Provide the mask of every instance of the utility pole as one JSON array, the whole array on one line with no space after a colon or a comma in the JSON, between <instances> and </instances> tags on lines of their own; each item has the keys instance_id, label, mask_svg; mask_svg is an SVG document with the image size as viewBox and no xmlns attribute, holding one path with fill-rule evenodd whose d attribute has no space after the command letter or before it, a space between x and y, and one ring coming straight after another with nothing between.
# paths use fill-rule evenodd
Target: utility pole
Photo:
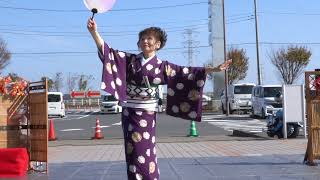
<instances>
[{"instance_id":1,"label":"utility pole","mask_svg":"<svg viewBox=\"0 0 320 180\"><path fill-rule=\"evenodd\" d=\"M227 56L226 49L226 31L225 33L226 29L225 16L225 9L224 0L222 0L222 6L223 22L223 30L224 46L224 61L228 60L227 59L226 54ZM226 116L229 116L230 112L229 111L229 106L228 89L228 84L229 86L228 80L229 82L228 77L228 72L229 71L225 70L225 94L226 100L225 98L226 110Z\"/></svg>"},{"instance_id":2,"label":"utility pole","mask_svg":"<svg viewBox=\"0 0 320 180\"><path fill-rule=\"evenodd\" d=\"M222 0L208 0L208 9L209 7L208 15L209 23L208 21L209 40L209 44L212 48L211 60L213 66L216 66L224 62L224 35L223 28L224 30L223 19L223 11ZM216 100L220 99L221 93L225 88L225 73L223 72L214 72L212 81L213 87L213 98Z\"/></svg>"},{"instance_id":3,"label":"utility pole","mask_svg":"<svg viewBox=\"0 0 320 180\"><path fill-rule=\"evenodd\" d=\"M258 26L257 11L257 4L256 0L254 0L254 8L255 20L255 24L256 40L256 51L257 65L258 81L258 85L261 85L262 84L261 77L260 67L259 52L259 46L258 31Z\"/></svg>"}]
</instances>

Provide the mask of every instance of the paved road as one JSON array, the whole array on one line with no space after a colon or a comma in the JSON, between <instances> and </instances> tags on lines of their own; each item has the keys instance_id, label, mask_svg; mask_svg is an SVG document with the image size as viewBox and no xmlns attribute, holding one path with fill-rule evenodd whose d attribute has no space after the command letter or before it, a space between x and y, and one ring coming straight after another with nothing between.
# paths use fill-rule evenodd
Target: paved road
<instances>
[{"instance_id":1,"label":"paved road","mask_svg":"<svg viewBox=\"0 0 320 180\"><path fill-rule=\"evenodd\" d=\"M263 119L257 119L249 117L249 115L229 115L231 116L227 117L224 115L210 115L206 114L208 115L203 115L202 121L221 128L227 131L239 130L250 133L261 133L266 131L267 120Z\"/></svg>"},{"instance_id":2,"label":"paved road","mask_svg":"<svg viewBox=\"0 0 320 180\"><path fill-rule=\"evenodd\" d=\"M107 138L122 138L121 119L121 114L102 114L90 112L85 113L68 113L66 117L62 118L53 118L55 129L56 135L59 140L84 140L89 139L94 135L95 125L95 121L97 117L100 121L100 125L103 131L103 135ZM164 113L159 113L157 123L157 136L162 138L171 137L185 137L189 134L190 128L190 121L172 117L167 115ZM196 123L198 132L200 136L217 136L228 135L231 133L221 128L210 124L206 122Z\"/></svg>"},{"instance_id":3,"label":"paved road","mask_svg":"<svg viewBox=\"0 0 320 180\"><path fill-rule=\"evenodd\" d=\"M122 132L120 120L120 114L102 114L91 112L75 112L67 114L67 117L63 118L55 118L54 120L56 135L60 142L68 140L74 144L81 143L74 140L87 140L94 136L96 118L100 119L100 124L102 128L104 137L107 141L114 140L112 143L122 143ZM266 120L262 119L256 119L252 118L248 115L242 115L234 114L227 117L225 115L217 114L203 114L203 122L199 123L196 123L198 133L203 140L227 140L231 138L237 139L237 136L247 136L247 138L259 138L270 139L265 132L266 130ZM161 142L166 142L170 141L170 138L180 138L182 141L189 140L184 138L189 134L190 128L190 121L185 120L168 116L164 113L158 113L157 130L157 136ZM303 133L301 132L301 137Z\"/></svg>"}]
</instances>

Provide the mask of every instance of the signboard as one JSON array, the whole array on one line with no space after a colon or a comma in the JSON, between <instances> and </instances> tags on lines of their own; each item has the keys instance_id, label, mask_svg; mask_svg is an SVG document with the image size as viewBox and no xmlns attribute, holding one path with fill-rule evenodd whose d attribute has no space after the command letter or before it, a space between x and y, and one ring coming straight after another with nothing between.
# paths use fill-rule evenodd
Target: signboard
<instances>
[{"instance_id":1,"label":"signboard","mask_svg":"<svg viewBox=\"0 0 320 180\"><path fill-rule=\"evenodd\" d=\"M101 96L100 91L93 91L89 90L88 92L87 90L86 96L87 94L87 98L100 98Z\"/></svg>"},{"instance_id":2,"label":"signboard","mask_svg":"<svg viewBox=\"0 0 320 180\"><path fill-rule=\"evenodd\" d=\"M305 103L304 86L302 85L283 85L283 117L284 125L285 128L283 128L285 137L286 138L287 133L287 129L286 127L287 123L294 122L300 122L305 125L304 126L304 134L306 138L306 131L305 110Z\"/></svg>"},{"instance_id":3,"label":"signboard","mask_svg":"<svg viewBox=\"0 0 320 180\"><path fill-rule=\"evenodd\" d=\"M83 91L73 91L70 93L71 97L72 98L85 98L86 93Z\"/></svg>"}]
</instances>

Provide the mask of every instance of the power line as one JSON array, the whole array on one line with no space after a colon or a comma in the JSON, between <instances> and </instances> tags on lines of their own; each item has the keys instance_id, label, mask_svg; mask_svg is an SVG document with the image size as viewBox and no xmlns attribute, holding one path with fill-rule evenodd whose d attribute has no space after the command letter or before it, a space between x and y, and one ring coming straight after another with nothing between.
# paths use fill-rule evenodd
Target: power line
<instances>
[{"instance_id":1,"label":"power line","mask_svg":"<svg viewBox=\"0 0 320 180\"><path fill-rule=\"evenodd\" d=\"M320 42L269 42L265 41L263 42L259 42L259 44L264 45L292 45L290 44L299 45L320 45ZM227 44L230 46L247 45L254 45L257 43L253 42L246 42L242 43L237 43Z\"/></svg>"},{"instance_id":2,"label":"power line","mask_svg":"<svg viewBox=\"0 0 320 180\"><path fill-rule=\"evenodd\" d=\"M85 38L90 37L88 33L76 34L68 34L70 35L62 34L50 34L32 33L32 32L30 33L6 31L0 31L1 33L6 34L24 35L25 36L36 36L53 37L76 37ZM110 37L115 37L132 36L137 36L138 33L136 32L134 33L120 34L116 34L100 33L102 35ZM165 31L168 32L181 32L185 30L181 29L178 29L180 30L175 30ZM197 28L193 28L191 29L195 29Z\"/></svg>"},{"instance_id":3,"label":"power line","mask_svg":"<svg viewBox=\"0 0 320 180\"><path fill-rule=\"evenodd\" d=\"M50 37L54 36L58 37L62 37L66 36L71 37L87 37L88 32L72 31L33 31L14 29L16 30L8 29L0 29L0 32L7 34L23 35L40 36L46 36ZM103 35L112 36L133 36L137 35L137 31L108 31L110 32L104 31L99 32ZM199 29L201 25L202 26L207 26L207 23L203 23L201 24L197 24L182 26L163 28L166 29L166 32L179 32L184 31L184 29L188 27L192 27L192 29ZM227 22L227 24L237 23L247 21L254 19L254 17L248 17L250 18L236 20Z\"/></svg>"},{"instance_id":4,"label":"power line","mask_svg":"<svg viewBox=\"0 0 320 180\"><path fill-rule=\"evenodd\" d=\"M251 18L241 19L243 20L231 21L227 21L226 25L227 24L231 24L236 23L247 21L249 21L255 19L254 17L249 17Z\"/></svg>"},{"instance_id":5,"label":"power line","mask_svg":"<svg viewBox=\"0 0 320 180\"><path fill-rule=\"evenodd\" d=\"M15 55L52 55L75 54L95 54L98 52L94 51L58 51L54 52L31 52L27 53L23 52L23 53L17 52L13 52L10 54ZM320 45L320 42L268 42L264 41L266 42L259 42L259 44L264 45ZM242 43L231 43L227 44L227 46L231 46L250 45L254 45L257 43L253 42L244 42ZM187 49L187 47L172 47L170 48L165 48L161 51L170 50L176 50ZM190 47L193 48L208 48L212 46L206 45L202 45L200 46ZM127 49L129 50L124 50L122 51L131 52L136 52L139 50L133 49Z\"/></svg>"},{"instance_id":6,"label":"power line","mask_svg":"<svg viewBox=\"0 0 320 180\"><path fill-rule=\"evenodd\" d=\"M14 52L10 54L14 55L48 55L65 54L97 54L97 52L89 51L57 51L55 52L31 52L27 53L23 52L24 53L16 52L16 53ZM171 48L165 48L161 51L169 50L173 50L188 49L185 47L173 47ZM201 45L203 46L190 47L193 48L206 48L211 46L205 45ZM129 52L136 52L139 50L135 50L131 49L129 50L124 50L122 51Z\"/></svg>"},{"instance_id":7,"label":"power line","mask_svg":"<svg viewBox=\"0 0 320 180\"><path fill-rule=\"evenodd\" d=\"M151 10L153 11L159 9L163 9L180 7L191 6L203 4L208 4L208 2L197 2L195 3L189 3L173 5L161 6L148 7L138 8L117 9L110 10L111 12L115 12L132 11L140 11ZM33 11L52 12L56 12L71 13L88 12L88 10L79 10L71 9L67 10L61 9L53 9L35 8L16 7L8 6L0 6L0 9L20 10L29 11Z\"/></svg>"},{"instance_id":8,"label":"power line","mask_svg":"<svg viewBox=\"0 0 320 180\"><path fill-rule=\"evenodd\" d=\"M4 31L8 32L13 31L20 31L26 33L31 33L48 34L88 34L88 32L86 31L33 31L22 29L1 29L0 27L0 31ZM207 25L207 23L202 23L200 24L192 24L183 26L169 27L163 29L168 30L172 30L176 29L177 30L184 29L188 27L195 27L200 26ZM138 31L100 31L100 33L109 34L119 34L123 35L123 33L135 33Z\"/></svg>"},{"instance_id":9,"label":"power line","mask_svg":"<svg viewBox=\"0 0 320 180\"><path fill-rule=\"evenodd\" d=\"M53 25L31 25L33 26L28 25L24 26L25 25L7 24L0 24L0 27L17 27L24 28L25 31L25 28L53 28L60 29L61 26L57 26L57 24ZM207 21L210 19L206 18L202 18L204 19L193 19L176 21L158 22L157 21L157 26L163 26L171 24L175 24L183 22L185 23L188 22L194 22ZM126 30L128 27L147 26L151 26L155 24L156 23L146 23L144 24L122 24L103 26L104 25L99 26L99 28L103 28L108 27L106 28L117 27L126 27ZM234 23L232 22L235 21L239 20L239 21L248 19L249 18L253 17L252 13L251 15L244 16L240 16L235 18L231 17L226 20L230 22L230 23ZM77 28L77 29L81 26L71 26L71 28ZM166 29L170 28L172 27L168 27ZM194 25L189 25L192 26ZM68 27L70 27L69 25Z\"/></svg>"},{"instance_id":10,"label":"power line","mask_svg":"<svg viewBox=\"0 0 320 180\"><path fill-rule=\"evenodd\" d=\"M283 12L267 11L262 11L258 13L261 14L268 14L283 15L297 15L301 16L299 15L308 16L320 16L320 13L309 13L293 12Z\"/></svg>"}]
</instances>

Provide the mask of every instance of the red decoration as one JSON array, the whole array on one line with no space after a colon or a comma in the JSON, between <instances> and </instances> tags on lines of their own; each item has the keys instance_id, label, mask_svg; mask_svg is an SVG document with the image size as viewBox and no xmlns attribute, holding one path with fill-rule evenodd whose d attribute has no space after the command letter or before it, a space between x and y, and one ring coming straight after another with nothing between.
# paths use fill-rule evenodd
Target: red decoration
<instances>
[{"instance_id":1,"label":"red decoration","mask_svg":"<svg viewBox=\"0 0 320 180\"><path fill-rule=\"evenodd\" d=\"M27 86L27 81L23 80L24 79L20 79L18 80L13 82L10 76L6 76L8 77L0 77L0 95L9 95L13 97L18 96L25 95L25 89Z\"/></svg>"}]
</instances>

